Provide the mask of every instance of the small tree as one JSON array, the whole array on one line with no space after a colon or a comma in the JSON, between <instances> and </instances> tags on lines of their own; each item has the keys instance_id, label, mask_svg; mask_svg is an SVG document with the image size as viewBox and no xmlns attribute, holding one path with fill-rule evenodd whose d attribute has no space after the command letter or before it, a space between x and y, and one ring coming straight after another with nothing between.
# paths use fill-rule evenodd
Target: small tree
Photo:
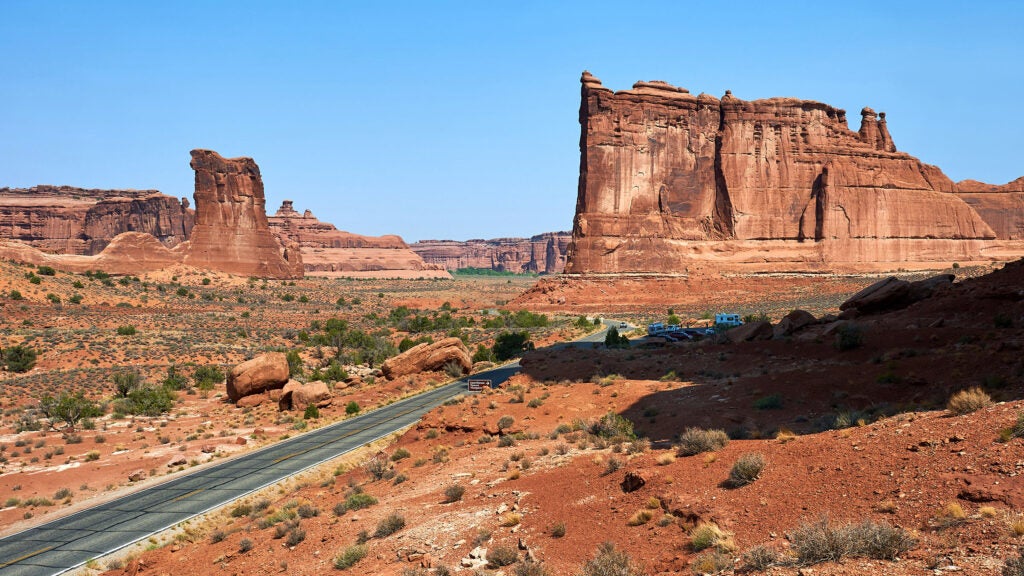
<instances>
[{"instance_id":1,"label":"small tree","mask_svg":"<svg viewBox=\"0 0 1024 576\"><path fill-rule=\"evenodd\" d=\"M534 344L530 341L530 337L529 333L525 331L519 332L505 332L497 336L495 343L492 349L495 357L498 361L504 361L520 355L524 351L534 349Z\"/></svg>"},{"instance_id":2,"label":"small tree","mask_svg":"<svg viewBox=\"0 0 1024 576\"><path fill-rule=\"evenodd\" d=\"M182 390L188 387L188 378L179 372L175 365L172 364L167 367L167 374L161 385L172 390Z\"/></svg>"},{"instance_id":3,"label":"small tree","mask_svg":"<svg viewBox=\"0 0 1024 576\"><path fill-rule=\"evenodd\" d=\"M127 398L129 394L139 387L141 383L141 377L138 372L132 371L128 372L121 372L113 374L113 380L115 388L115 393L117 397L123 398Z\"/></svg>"},{"instance_id":4,"label":"small tree","mask_svg":"<svg viewBox=\"0 0 1024 576\"><path fill-rule=\"evenodd\" d=\"M6 348L2 352L2 359L6 369L13 372L22 373L29 371L34 367L37 357L37 351L24 346L18 345Z\"/></svg>"},{"instance_id":5,"label":"small tree","mask_svg":"<svg viewBox=\"0 0 1024 576\"><path fill-rule=\"evenodd\" d=\"M225 375L218 365L209 365L197 367L192 374L197 387L201 390L207 391L212 390L215 385L225 380Z\"/></svg>"},{"instance_id":6,"label":"small tree","mask_svg":"<svg viewBox=\"0 0 1024 576\"><path fill-rule=\"evenodd\" d=\"M289 376L293 378L298 376L302 376L304 372L302 359L297 350L289 350L286 356L289 369Z\"/></svg>"},{"instance_id":7,"label":"small tree","mask_svg":"<svg viewBox=\"0 0 1024 576\"><path fill-rule=\"evenodd\" d=\"M608 348L613 349L617 348L626 349L630 348L629 338L624 335L620 335L616 327L610 327L606 333L605 342L605 346Z\"/></svg>"},{"instance_id":8,"label":"small tree","mask_svg":"<svg viewBox=\"0 0 1024 576\"><path fill-rule=\"evenodd\" d=\"M93 402L84 398L81 392L72 395L64 391L56 398L47 394L40 400L39 407L40 412L50 421L50 427L56 430L73 430L81 419L96 417L102 415L102 410Z\"/></svg>"}]
</instances>

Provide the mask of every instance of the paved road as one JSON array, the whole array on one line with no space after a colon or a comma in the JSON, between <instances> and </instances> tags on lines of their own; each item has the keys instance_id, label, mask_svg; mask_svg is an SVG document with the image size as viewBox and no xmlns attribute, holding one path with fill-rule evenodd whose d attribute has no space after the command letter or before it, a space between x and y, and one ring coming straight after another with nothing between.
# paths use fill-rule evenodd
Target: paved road
<instances>
[{"instance_id":1,"label":"paved road","mask_svg":"<svg viewBox=\"0 0 1024 576\"><path fill-rule=\"evenodd\" d=\"M171 527L185 520L231 502L250 493L353 450L414 423L424 414L452 397L467 392L465 379L364 414L272 445L47 523L0 539L0 576L46 576L65 572ZM521 370L517 362L471 376L491 380L496 385ZM578 345L592 346L596 342L603 342L605 331L600 331L576 341ZM605 319L606 326L618 324Z\"/></svg>"}]
</instances>

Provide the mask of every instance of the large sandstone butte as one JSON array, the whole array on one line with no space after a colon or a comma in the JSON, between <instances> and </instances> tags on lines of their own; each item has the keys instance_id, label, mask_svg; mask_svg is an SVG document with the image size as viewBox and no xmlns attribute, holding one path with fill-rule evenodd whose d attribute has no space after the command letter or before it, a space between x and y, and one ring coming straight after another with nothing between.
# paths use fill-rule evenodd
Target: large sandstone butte
<instances>
[{"instance_id":1,"label":"large sandstone butte","mask_svg":"<svg viewBox=\"0 0 1024 576\"><path fill-rule=\"evenodd\" d=\"M126 232L139 232L151 234L169 249L187 240L194 223L194 215L187 200L170 197L155 190L105 190L42 185L24 189L0 188L0 238L15 240L49 253L88 255L99 254L116 235Z\"/></svg>"},{"instance_id":2,"label":"large sandstone butte","mask_svg":"<svg viewBox=\"0 0 1024 576\"><path fill-rule=\"evenodd\" d=\"M45 214L51 221L36 227L14 224L0 230L0 256L39 265L47 265L73 272L101 269L110 273L133 274L156 270L179 264L249 276L281 278L301 278L304 272L298 246L284 246L271 234L267 221L263 186L258 167L251 158L224 159L215 152L204 150L192 150L192 166L196 172L194 226L186 203L175 204L180 212L182 234L190 238L183 242L179 236L154 234L153 230L175 230L173 213L165 220L144 210L136 221L149 223L149 230L123 232L109 239L99 253L92 254L87 250L75 251L74 229L90 229L90 219L72 220L73 210L89 205L102 206L107 198L98 201L60 197L47 200L46 208L29 213L27 217L31 223L32 214ZM120 218L111 216L106 227L97 227L108 234L113 230L131 226L134 204L118 202L112 209L102 208L98 214L120 214ZM23 194L0 199L0 207L10 206L12 215L28 202ZM165 206L164 196L150 194L139 196L144 201L153 199ZM40 248L55 250L65 247L65 253L51 254ZM33 230L39 231L40 241L33 246ZM72 191L77 189L51 187L46 189ZM124 191L89 191L116 194Z\"/></svg>"},{"instance_id":3,"label":"large sandstone butte","mask_svg":"<svg viewBox=\"0 0 1024 576\"><path fill-rule=\"evenodd\" d=\"M565 266L566 252L571 239L570 232L549 232L526 238L473 239L464 241L444 240L424 240L411 244L410 248L422 257L425 262L438 265L450 270L465 268L481 268L504 272L553 274L562 272Z\"/></svg>"},{"instance_id":4,"label":"large sandstone butte","mask_svg":"<svg viewBox=\"0 0 1024 576\"><path fill-rule=\"evenodd\" d=\"M260 171L253 159L244 157L227 159L210 150L195 149L191 151L192 160L190 164L195 171L195 188L196 220L190 240L191 246L184 260L184 264L239 274L283 278L300 278L304 275L300 251L294 247L283 247L270 231L266 214L264 189Z\"/></svg>"},{"instance_id":5,"label":"large sandstone butte","mask_svg":"<svg viewBox=\"0 0 1024 576\"><path fill-rule=\"evenodd\" d=\"M586 71L582 76L580 177L576 213L566 272L576 273L688 272L707 266L750 271L847 271L947 266L951 263L1008 259L1024 253L1024 179L999 187L969 181L954 183L938 169L896 149L883 114L864 107L859 132L848 129L845 111L817 102L787 98L743 101L728 92L720 99L656 81L635 83L632 90L613 92Z\"/></svg>"},{"instance_id":6,"label":"large sandstone butte","mask_svg":"<svg viewBox=\"0 0 1024 576\"><path fill-rule=\"evenodd\" d=\"M292 200L285 200L275 214L267 219L272 233L285 245L292 243L299 245L305 273L318 276L399 277L406 278L451 278L442 266L428 264L397 235L388 235L377 237L363 236L339 230L330 223L320 221L308 209L301 213L294 210Z\"/></svg>"}]
</instances>

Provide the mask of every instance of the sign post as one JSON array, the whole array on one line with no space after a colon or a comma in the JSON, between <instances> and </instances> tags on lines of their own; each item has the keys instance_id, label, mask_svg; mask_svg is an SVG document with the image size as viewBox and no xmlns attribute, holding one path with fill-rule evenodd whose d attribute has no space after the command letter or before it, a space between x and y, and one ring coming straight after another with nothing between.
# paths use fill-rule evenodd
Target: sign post
<instances>
[{"instance_id":1,"label":"sign post","mask_svg":"<svg viewBox=\"0 0 1024 576\"><path fill-rule=\"evenodd\" d=\"M488 379L469 379L468 382L468 391L481 391L485 386L490 388L492 381Z\"/></svg>"}]
</instances>

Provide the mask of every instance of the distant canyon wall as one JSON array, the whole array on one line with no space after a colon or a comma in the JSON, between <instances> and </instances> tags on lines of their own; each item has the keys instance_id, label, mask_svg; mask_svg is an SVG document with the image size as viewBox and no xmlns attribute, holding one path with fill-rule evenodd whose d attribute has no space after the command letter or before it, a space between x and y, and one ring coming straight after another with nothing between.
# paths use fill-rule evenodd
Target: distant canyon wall
<instances>
[{"instance_id":1,"label":"distant canyon wall","mask_svg":"<svg viewBox=\"0 0 1024 576\"><path fill-rule=\"evenodd\" d=\"M171 248L187 240L194 225L194 211L190 210L188 200L171 197L154 190L104 190L42 185L29 188L0 188L0 237L18 241L46 252L63 254L94 255L103 250L116 235L126 232L140 232L152 235L166 247Z\"/></svg>"},{"instance_id":2,"label":"distant canyon wall","mask_svg":"<svg viewBox=\"0 0 1024 576\"><path fill-rule=\"evenodd\" d=\"M275 214L268 219L272 232L283 243L293 242L300 248L306 273L311 275L412 278L417 277L451 277L443 267L427 263L397 235L388 235L377 237L363 236L339 230L332 224L319 221L309 209L301 213L294 209L292 200L285 200Z\"/></svg>"},{"instance_id":3,"label":"distant canyon wall","mask_svg":"<svg viewBox=\"0 0 1024 576\"><path fill-rule=\"evenodd\" d=\"M612 92L586 71L581 78L581 160L576 212L566 271L572 273L681 273L708 266L759 271L879 270L996 259L1023 252L1024 208L1023 179L1000 187L974 182L954 183L937 168L897 150L883 114L864 107L859 132L849 130L845 111L817 102L787 98L744 101L728 92L720 99L658 81L636 83L631 90Z\"/></svg>"},{"instance_id":4,"label":"distant canyon wall","mask_svg":"<svg viewBox=\"0 0 1024 576\"><path fill-rule=\"evenodd\" d=\"M571 238L571 232L549 232L526 238L502 238L486 240L474 239L465 241L443 240L423 240L410 245L411 249L422 257L425 262L443 267L449 270L456 270L462 268L481 268L504 272L554 274L562 272L566 262L566 255Z\"/></svg>"}]
</instances>

